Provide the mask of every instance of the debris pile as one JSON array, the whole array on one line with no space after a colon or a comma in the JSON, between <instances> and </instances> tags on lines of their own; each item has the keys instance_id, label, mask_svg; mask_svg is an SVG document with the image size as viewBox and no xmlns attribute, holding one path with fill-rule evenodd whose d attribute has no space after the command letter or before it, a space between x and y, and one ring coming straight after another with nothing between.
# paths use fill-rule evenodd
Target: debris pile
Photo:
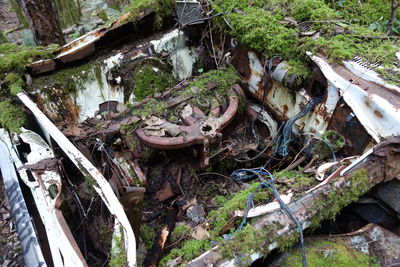
<instances>
[{"instance_id":1,"label":"debris pile","mask_svg":"<svg viewBox=\"0 0 400 267\"><path fill-rule=\"evenodd\" d=\"M28 87L16 96L29 111L29 127L6 138L22 182L28 186L44 222L48 239L39 242L50 244L52 260L60 265L99 266L107 264L111 266L164 266L249 265L258 260L267 263L294 265L324 264L337 254L339 263L351 260L358 265L379 263L385 266L398 262L398 221L399 209L395 190L387 194L389 182L395 189L399 182L400 89L385 78L352 58L370 45L376 44L391 55L398 48L394 41L378 39L366 44L358 44L359 28L336 21L338 13L320 0L278 2L274 1L217 1L202 5L196 1L177 1L176 6L179 25L175 26L172 14L163 12L173 5L168 1L139 1L131 6L129 13L106 27L95 30L64 46L47 59L27 65ZM381 251L359 240L383 241L377 235L394 241ZM366 204L374 207L384 220L379 221L365 213ZM346 213L346 208L352 212L353 225L341 223L340 212ZM299 243L299 252L277 255L276 250L283 252ZM318 232L334 235L321 241L312 236ZM342 46L351 46L351 54L342 54ZM375 51L366 51L363 60L370 60ZM392 68L398 63L396 59L385 65ZM57 234L64 236L56 247ZM260 8L267 2L272 2L267 8ZM321 21L325 16L332 24Z\"/></svg>"}]
</instances>

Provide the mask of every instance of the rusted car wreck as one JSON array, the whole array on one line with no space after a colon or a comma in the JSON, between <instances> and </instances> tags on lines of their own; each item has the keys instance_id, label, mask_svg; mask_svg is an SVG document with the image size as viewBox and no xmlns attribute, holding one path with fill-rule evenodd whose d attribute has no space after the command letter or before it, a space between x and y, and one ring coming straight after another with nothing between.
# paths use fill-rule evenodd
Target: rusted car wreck
<instances>
[{"instance_id":1,"label":"rusted car wreck","mask_svg":"<svg viewBox=\"0 0 400 267\"><path fill-rule=\"evenodd\" d=\"M358 199L377 185L396 187L400 178L400 88L382 79L369 64L358 58L334 64L321 54L308 52L310 75L305 82L297 82L298 77L290 71L288 60L281 56L266 57L249 48L233 36L216 34L209 30L213 16L204 16L203 7L197 1L176 1L177 19L166 16L157 31L154 27L158 11L148 7L128 21L129 13L109 26L92 31L58 50L51 58L27 65L26 78L29 90L17 96L31 117L29 127L18 134L1 131L1 169L11 202L26 260L27 266L141 266L224 266L249 265L264 258L278 248L283 251L300 242L301 250L306 250L303 231L318 228L322 222L333 218L345 207ZM368 255L376 256L381 266L393 266L400 261L400 237L376 224L370 224L358 231L330 238L344 243ZM399 215L399 207L386 202L390 210ZM378 253L368 240L382 246ZM28 206L35 206L35 214L29 216ZM361 241L362 249L353 244L356 239ZM26 206L22 193L30 196Z\"/></svg>"}]
</instances>

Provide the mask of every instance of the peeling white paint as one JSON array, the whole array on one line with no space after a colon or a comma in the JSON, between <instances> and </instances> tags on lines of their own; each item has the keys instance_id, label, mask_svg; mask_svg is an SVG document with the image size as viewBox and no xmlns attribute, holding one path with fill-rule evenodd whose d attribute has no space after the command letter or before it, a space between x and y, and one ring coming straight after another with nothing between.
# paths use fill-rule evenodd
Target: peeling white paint
<instances>
[{"instance_id":1,"label":"peeling white paint","mask_svg":"<svg viewBox=\"0 0 400 267\"><path fill-rule=\"evenodd\" d=\"M119 53L103 61L103 65L101 67L101 80L93 79L88 79L85 81L83 87L86 89L78 91L74 100L75 104L80 108L79 117L79 121L83 121L90 117L94 117L96 112L99 108L99 104L100 104L106 101L117 101L124 104L124 89L118 86L112 87L109 83L107 77L107 73L113 68L120 65L124 56L120 53ZM87 76L91 77L94 75L89 75ZM121 77L119 77L119 81L121 81Z\"/></svg>"},{"instance_id":2,"label":"peeling white paint","mask_svg":"<svg viewBox=\"0 0 400 267\"><path fill-rule=\"evenodd\" d=\"M170 57L173 67L173 73L176 79L182 80L191 76L192 76L192 71L194 64L197 60L198 56L194 48L189 48L186 44L186 37L183 31L178 31L180 30L176 29L166 34L159 40L155 40L151 41L154 47L156 53L166 52L170 53Z\"/></svg>"},{"instance_id":3,"label":"peeling white paint","mask_svg":"<svg viewBox=\"0 0 400 267\"><path fill-rule=\"evenodd\" d=\"M321 58L313 55L309 53L311 58L320 68L329 83L338 89L342 95L344 100L353 111L367 132L373 137L376 142L380 142L380 139L394 135L400 135L400 108L393 105L387 100L377 94L368 93L357 85L356 83L351 83L334 71L327 61Z\"/></svg>"}]
</instances>

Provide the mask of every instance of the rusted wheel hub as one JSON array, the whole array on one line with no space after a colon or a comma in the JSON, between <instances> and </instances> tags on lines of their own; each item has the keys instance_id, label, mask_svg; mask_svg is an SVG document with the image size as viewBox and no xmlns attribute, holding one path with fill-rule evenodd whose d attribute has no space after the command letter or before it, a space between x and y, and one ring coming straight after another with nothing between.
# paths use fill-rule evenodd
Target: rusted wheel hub
<instances>
[{"instance_id":1,"label":"rusted wheel hub","mask_svg":"<svg viewBox=\"0 0 400 267\"><path fill-rule=\"evenodd\" d=\"M179 115L185 125L179 125L168 122L164 120L159 121L160 126L172 134L172 136L158 136L150 131L146 123L136 130L136 134L143 143L153 148L170 150L183 148L198 144L202 144L206 146L219 138L222 130L232 121L236 114L239 106L239 95L243 93L241 87L236 84L231 87L228 95L229 103L224 113L221 116L221 107L217 106L212 108L208 115L204 114L196 105L186 105Z\"/></svg>"}]
</instances>

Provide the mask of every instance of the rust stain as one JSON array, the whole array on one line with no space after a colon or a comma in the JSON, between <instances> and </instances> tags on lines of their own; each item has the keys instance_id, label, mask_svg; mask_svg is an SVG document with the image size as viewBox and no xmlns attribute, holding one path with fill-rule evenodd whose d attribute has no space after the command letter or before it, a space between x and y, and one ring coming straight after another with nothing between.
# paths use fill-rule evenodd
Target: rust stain
<instances>
[{"instance_id":1,"label":"rust stain","mask_svg":"<svg viewBox=\"0 0 400 267\"><path fill-rule=\"evenodd\" d=\"M240 46L239 46L233 51L232 64L240 75L244 80L249 80L252 74L252 71L250 67L250 61L248 55L248 50Z\"/></svg>"},{"instance_id":2,"label":"rust stain","mask_svg":"<svg viewBox=\"0 0 400 267\"><path fill-rule=\"evenodd\" d=\"M288 111L288 109L289 109L287 105L286 104L283 106L284 112L285 116L286 115Z\"/></svg>"},{"instance_id":3,"label":"rust stain","mask_svg":"<svg viewBox=\"0 0 400 267\"><path fill-rule=\"evenodd\" d=\"M382 118L384 117L382 113L380 111L376 110L375 109L374 113L377 117Z\"/></svg>"}]
</instances>

